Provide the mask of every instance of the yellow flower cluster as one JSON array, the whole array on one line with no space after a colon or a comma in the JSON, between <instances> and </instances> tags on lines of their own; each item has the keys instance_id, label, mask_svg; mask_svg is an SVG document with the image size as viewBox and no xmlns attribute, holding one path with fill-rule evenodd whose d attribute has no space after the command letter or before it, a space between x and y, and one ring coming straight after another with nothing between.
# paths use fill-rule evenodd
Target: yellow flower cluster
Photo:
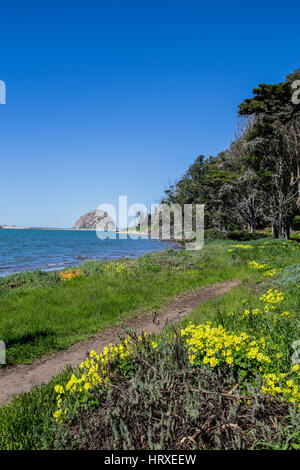
<instances>
[{"instance_id":1,"label":"yellow flower cluster","mask_svg":"<svg viewBox=\"0 0 300 470\"><path fill-rule=\"evenodd\" d=\"M277 272L278 271L274 268L275 269L266 270L268 271L263 272L263 275L266 277L274 277Z\"/></svg>"},{"instance_id":2,"label":"yellow flower cluster","mask_svg":"<svg viewBox=\"0 0 300 470\"><path fill-rule=\"evenodd\" d=\"M298 363L292 367L292 373L294 376L294 380L291 378L287 378L287 374L283 373L276 374L272 373L267 374L263 375L263 377L265 384L261 387L264 394L268 394L272 396L277 396L283 401L291 403L297 403L299 411L300 409L300 392L299 387L295 381L295 380L299 383L300 372Z\"/></svg>"},{"instance_id":3,"label":"yellow flower cluster","mask_svg":"<svg viewBox=\"0 0 300 470\"><path fill-rule=\"evenodd\" d=\"M234 245L234 248L249 249L253 249L253 246L249 245L248 245L236 244L238 245Z\"/></svg>"},{"instance_id":4,"label":"yellow flower cluster","mask_svg":"<svg viewBox=\"0 0 300 470\"><path fill-rule=\"evenodd\" d=\"M276 290L269 289L266 294L260 297L260 300L264 302L265 304L264 310L265 312L269 312L271 310L275 310L277 305L281 303L284 299L284 293L280 292Z\"/></svg>"},{"instance_id":5,"label":"yellow flower cluster","mask_svg":"<svg viewBox=\"0 0 300 470\"><path fill-rule=\"evenodd\" d=\"M81 271L78 269L72 269L74 270L63 271L59 273L60 276L62 280L66 281L82 275L82 271Z\"/></svg>"},{"instance_id":6,"label":"yellow flower cluster","mask_svg":"<svg viewBox=\"0 0 300 470\"><path fill-rule=\"evenodd\" d=\"M282 356L277 344L273 344L263 337L263 330L259 329L261 337L259 339L252 336L251 328L249 334L244 331L235 332L229 331L222 326L208 322L204 324L196 325L190 322L188 326L180 331L181 337L187 349L189 362L194 366L205 364L213 368L229 365L239 371L241 377L253 378L258 370L263 376L262 392L277 396L284 401L298 403L300 410L300 394L298 386L300 371L299 365L294 365L291 374L277 373L278 361ZM73 374L66 385L56 385L55 390L57 394L57 408L53 416L59 422L64 422L68 417L68 411L77 403L85 403L90 391L98 387L103 387L114 381L121 372L131 375L134 371L133 366L137 347L143 341L157 354L160 349L155 339L145 340L145 334L134 341L130 336L118 345L109 344L99 355L93 350L79 367L78 373ZM259 298L264 304L263 308L246 308L240 318L255 317L259 316L259 321L267 318L268 323L274 316L277 323L279 317L292 317L289 312L276 309L283 302L285 293L270 289ZM126 269L126 265L116 262L108 263L110 273L115 271L115 267L122 266ZM255 269L263 269L265 266L253 261L251 265Z\"/></svg>"},{"instance_id":7,"label":"yellow flower cluster","mask_svg":"<svg viewBox=\"0 0 300 470\"><path fill-rule=\"evenodd\" d=\"M264 271L263 272L263 276L266 277L274 277L277 272L278 272L277 269L273 268L273 269L269 266L266 264L261 264L256 261L253 260L248 262L248 266L250 269L257 270L266 270Z\"/></svg>"},{"instance_id":8,"label":"yellow flower cluster","mask_svg":"<svg viewBox=\"0 0 300 470\"><path fill-rule=\"evenodd\" d=\"M263 312L257 308L255 309L246 309L243 314L242 316L242 320L243 319L252 315L253 316L257 316Z\"/></svg>"},{"instance_id":9,"label":"yellow flower cluster","mask_svg":"<svg viewBox=\"0 0 300 470\"><path fill-rule=\"evenodd\" d=\"M238 245L234 245L233 248L238 248L247 250L248 249L253 249L253 246L249 245L248 245L236 244ZM232 247L231 249L228 249L228 252L232 252L233 251Z\"/></svg>"},{"instance_id":10,"label":"yellow flower cluster","mask_svg":"<svg viewBox=\"0 0 300 470\"><path fill-rule=\"evenodd\" d=\"M184 337L188 350L190 364L196 364L200 362L209 365L213 368L219 365L227 364L240 367L242 362L247 361L249 370L253 367L254 372L257 368L261 372L268 370L272 367L271 359L266 353L268 346L263 336L258 341L252 338L243 332L239 334L234 334L227 331L220 325L217 327L213 326L211 322L206 323L208 324L195 326L191 322L189 326L181 331L181 336ZM264 380L264 384L262 388L263 393L273 396L277 396L283 401L298 404L300 411L300 392L299 388L300 366L296 363L292 368L291 374L295 376L289 379L285 373L266 373L262 376ZM276 353L277 360L282 357L282 353ZM257 309L252 311L257 314L261 311ZM250 310L246 310L247 314L250 315Z\"/></svg>"},{"instance_id":11,"label":"yellow flower cluster","mask_svg":"<svg viewBox=\"0 0 300 470\"><path fill-rule=\"evenodd\" d=\"M295 316L293 315L289 312L287 311L285 311L281 313L281 317L290 317L293 316L291 317Z\"/></svg>"},{"instance_id":12,"label":"yellow flower cluster","mask_svg":"<svg viewBox=\"0 0 300 470\"><path fill-rule=\"evenodd\" d=\"M187 269L183 272L185 272L185 274L192 275L197 275L201 272L199 270L191 269Z\"/></svg>"},{"instance_id":13,"label":"yellow flower cluster","mask_svg":"<svg viewBox=\"0 0 300 470\"><path fill-rule=\"evenodd\" d=\"M132 357L137 346L137 342L135 344L130 336L121 343L115 346L111 342L106 348L105 346L99 355L95 351L91 351L89 355L79 367L81 375L77 376L74 373L64 388L62 385L56 385L55 390L57 394L57 409L53 416L57 421L61 421L68 410L65 403L69 397L75 394L78 396L85 392L108 383L113 377L122 367L126 358ZM138 336L138 342L141 342L146 335L144 332L143 336Z\"/></svg>"},{"instance_id":14,"label":"yellow flower cluster","mask_svg":"<svg viewBox=\"0 0 300 470\"><path fill-rule=\"evenodd\" d=\"M104 268L104 272L117 273L115 274L125 273L128 271L127 267L125 264L118 262L111 262L107 264L106 265Z\"/></svg>"},{"instance_id":15,"label":"yellow flower cluster","mask_svg":"<svg viewBox=\"0 0 300 470\"><path fill-rule=\"evenodd\" d=\"M285 242L281 243L281 244L268 241L267 241L263 243L265 244L263 245L259 245L259 248L263 248L265 246L272 246L278 248L284 248L288 247L287 243ZM292 240L289 240L289 243L292 243Z\"/></svg>"},{"instance_id":16,"label":"yellow flower cluster","mask_svg":"<svg viewBox=\"0 0 300 470\"><path fill-rule=\"evenodd\" d=\"M249 362L254 361L253 366L258 365L257 363L270 363L271 359L265 354L266 345L264 337L257 341L250 337L246 333L236 334L232 333L225 330L221 324L217 327L213 326L211 322L195 326L191 322L187 328L181 330L181 336L184 337L188 349L189 361L193 364L198 361L208 364L212 367L223 364L238 364L242 358L246 358Z\"/></svg>"},{"instance_id":17,"label":"yellow flower cluster","mask_svg":"<svg viewBox=\"0 0 300 470\"><path fill-rule=\"evenodd\" d=\"M268 266L265 264L259 264L258 262L254 261L250 261L249 260L248 265L251 268L249 269L260 270L265 268Z\"/></svg>"}]
</instances>

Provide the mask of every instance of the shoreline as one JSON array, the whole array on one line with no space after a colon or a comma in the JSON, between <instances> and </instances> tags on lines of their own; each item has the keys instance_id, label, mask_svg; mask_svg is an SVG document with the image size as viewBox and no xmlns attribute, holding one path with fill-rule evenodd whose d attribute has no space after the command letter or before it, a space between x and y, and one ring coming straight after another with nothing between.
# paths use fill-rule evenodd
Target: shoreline
<instances>
[{"instance_id":1,"label":"shoreline","mask_svg":"<svg viewBox=\"0 0 300 470\"><path fill-rule=\"evenodd\" d=\"M97 232L98 230L99 229L90 229L68 228L46 227L30 227L16 226L0 225L0 230L34 230L55 231L85 231L85 232L89 231L93 231ZM116 233L138 234L141 235L150 235L150 233L148 232L142 232L134 230L127 230L123 229L121 230L117 230ZM100 230L102 232L113 232L115 231L110 231Z\"/></svg>"},{"instance_id":2,"label":"shoreline","mask_svg":"<svg viewBox=\"0 0 300 470\"><path fill-rule=\"evenodd\" d=\"M40 271L47 273L59 272L69 268L79 268L84 262L89 261L93 261L97 262L104 261L129 260L133 260L153 251L158 252L163 251L169 247L167 247L160 250L151 250L148 252L140 253L135 253L130 256L127 256L120 254L120 256L94 257L79 258L79 259L73 262L60 263L59 261L53 266L49 265L49 266L36 267L21 269L16 268L14 271L10 270L6 271L0 268L0 278L4 278L10 276L18 274L25 274L31 272L31 273L35 272ZM183 250L182 246L174 241L170 240L164 240L164 242L172 243L172 249L177 250ZM145 240L149 238L144 237L140 238Z\"/></svg>"}]
</instances>

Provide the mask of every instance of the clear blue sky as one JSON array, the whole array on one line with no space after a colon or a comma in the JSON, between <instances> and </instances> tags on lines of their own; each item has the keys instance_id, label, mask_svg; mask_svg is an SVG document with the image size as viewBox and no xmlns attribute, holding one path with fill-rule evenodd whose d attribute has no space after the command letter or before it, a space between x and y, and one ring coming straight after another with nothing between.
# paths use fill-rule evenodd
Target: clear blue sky
<instances>
[{"instance_id":1,"label":"clear blue sky","mask_svg":"<svg viewBox=\"0 0 300 470\"><path fill-rule=\"evenodd\" d=\"M11 1L1 3L0 37L1 41L0 79L7 84L7 105L0 105L0 153L1 157L0 224L71 227L79 216L105 202L115 203L119 194L128 195L129 201L150 204L158 201L164 190L181 175L199 154L214 155L227 148L234 137L237 121L237 106L245 98L251 96L252 88L263 82L278 82L300 65L300 7L299 2L249 1L212 1L100 0Z\"/></svg>"}]
</instances>

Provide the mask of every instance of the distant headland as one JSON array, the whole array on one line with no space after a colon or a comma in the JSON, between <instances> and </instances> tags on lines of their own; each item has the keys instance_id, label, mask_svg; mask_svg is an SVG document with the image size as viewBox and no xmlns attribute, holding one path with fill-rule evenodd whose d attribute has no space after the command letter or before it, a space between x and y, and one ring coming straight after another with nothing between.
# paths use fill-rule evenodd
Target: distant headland
<instances>
[{"instance_id":1,"label":"distant headland","mask_svg":"<svg viewBox=\"0 0 300 470\"><path fill-rule=\"evenodd\" d=\"M96 209L89 212L81 216L75 223L74 227L67 228L53 227L30 227L10 225L6 225L0 224L0 229L19 229L26 230L24 229L33 230L89 230L93 231L97 230L104 231L113 231L118 230L114 222L110 216L105 212L101 210Z\"/></svg>"}]
</instances>

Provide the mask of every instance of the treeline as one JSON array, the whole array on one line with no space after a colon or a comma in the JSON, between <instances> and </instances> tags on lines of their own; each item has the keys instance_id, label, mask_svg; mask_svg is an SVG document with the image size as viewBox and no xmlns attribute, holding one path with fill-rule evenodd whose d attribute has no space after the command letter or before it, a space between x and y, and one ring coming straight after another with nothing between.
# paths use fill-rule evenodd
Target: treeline
<instances>
[{"instance_id":1,"label":"treeline","mask_svg":"<svg viewBox=\"0 0 300 470\"><path fill-rule=\"evenodd\" d=\"M291 224L300 207L300 106L294 98L297 94L295 87L300 88L300 68L288 75L285 81L277 84L261 84L253 90L253 97L246 99L239 105L238 112L242 127L236 139L227 150L214 157L205 158L202 154L195 161L180 180L166 191L161 203L174 204L205 204L205 227L226 232L234 230L249 230L252 234L259 228L271 226L274 237L290 237Z\"/></svg>"}]
</instances>

